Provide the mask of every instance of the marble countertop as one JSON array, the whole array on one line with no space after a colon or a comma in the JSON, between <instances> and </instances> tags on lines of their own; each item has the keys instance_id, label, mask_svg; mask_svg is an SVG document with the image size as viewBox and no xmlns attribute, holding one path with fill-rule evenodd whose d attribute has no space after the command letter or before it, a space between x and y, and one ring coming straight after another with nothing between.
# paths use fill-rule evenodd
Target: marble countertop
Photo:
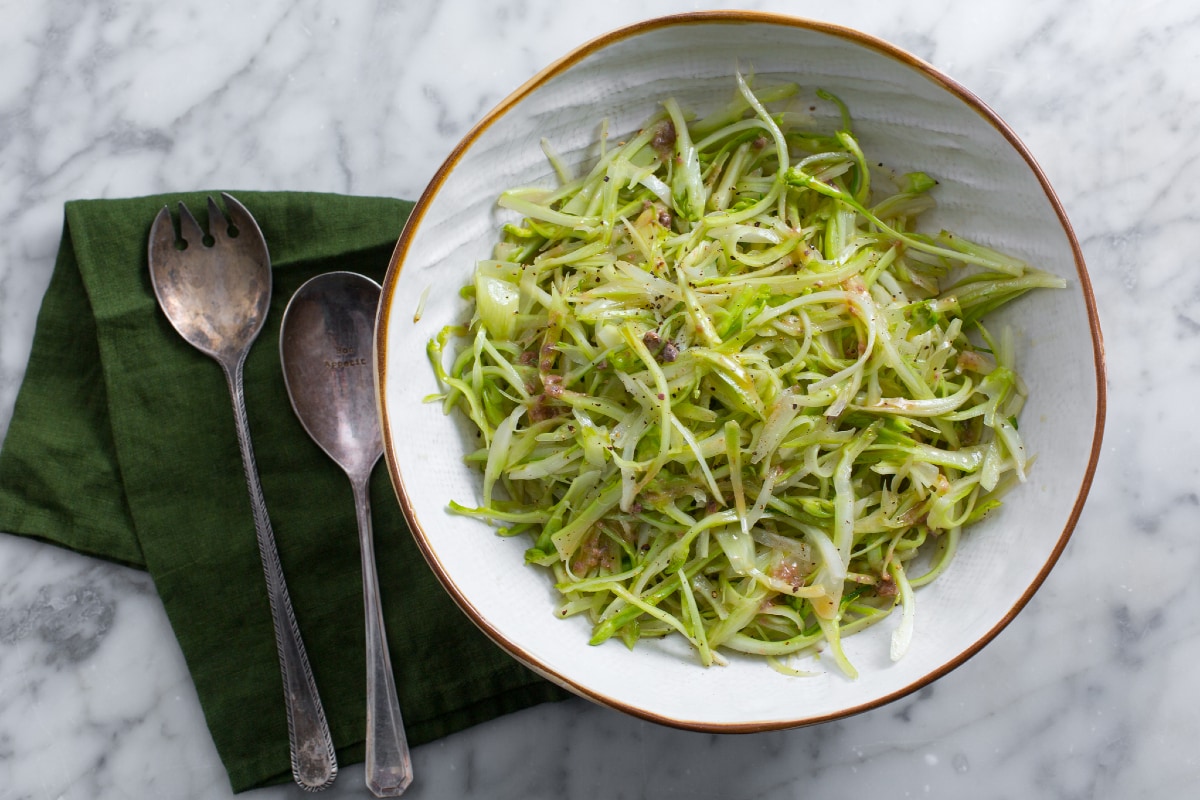
<instances>
[{"instance_id":1,"label":"marble countertop","mask_svg":"<svg viewBox=\"0 0 1200 800\"><path fill-rule=\"evenodd\" d=\"M801 796L1147 798L1189 794L1200 780L1200 683L1193 678L1200 652L1197 428L1187 422L1200 352L1200 272L1188 265L1200 237L1194 201L1200 180L1200 18L1189 0L1132 4L1108 0L955 3L948 0L814 4L778 0L724 5L795 13L862 29L907 49L963 82L1004 117L1040 161L1074 224L1090 270L1105 332L1110 388L1106 439L1091 497L1060 563L1023 613L981 653L935 684L888 706L845 720L799 730L739 736L701 735L661 727L580 701L533 708L416 749L412 798L787 798ZM7 428L60 235L64 201L220 186L415 197L457 139L498 100L568 49L611 28L654 14L708 7L680 0L568 4L554 0L362 4L269 0L254 4L69 3L7 3L0 32L0 261L0 438ZM0 534L0 799L223 798L231 793L153 583L145 574ZM346 768L331 796L364 796L360 768ZM264 800L300 793L280 787L249 793Z\"/></svg>"}]
</instances>

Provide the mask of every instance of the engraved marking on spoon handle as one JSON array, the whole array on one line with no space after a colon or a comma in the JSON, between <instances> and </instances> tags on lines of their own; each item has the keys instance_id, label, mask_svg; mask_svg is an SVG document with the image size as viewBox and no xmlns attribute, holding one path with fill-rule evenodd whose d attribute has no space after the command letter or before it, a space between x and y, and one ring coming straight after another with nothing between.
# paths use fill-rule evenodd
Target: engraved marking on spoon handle
<instances>
[{"instance_id":1,"label":"engraved marking on spoon handle","mask_svg":"<svg viewBox=\"0 0 1200 800\"><path fill-rule=\"evenodd\" d=\"M373 531L369 506L368 476L351 478L359 530L362 560L367 651L367 735L365 777L368 788L376 797L395 797L401 795L412 782L413 771L390 659L383 618L373 546Z\"/></svg>"},{"instance_id":2,"label":"engraved marking on spoon handle","mask_svg":"<svg viewBox=\"0 0 1200 800\"><path fill-rule=\"evenodd\" d=\"M232 399L237 435L252 506L258 545L264 569L284 687L293 777L297 784L306 791L320 791L331 785L337 774L336 758L329 729L294 613L262 492L251 444L245 406L242 375L243 360L239 360L232 369L223 364Z\"/></svg>"}]
</instances>

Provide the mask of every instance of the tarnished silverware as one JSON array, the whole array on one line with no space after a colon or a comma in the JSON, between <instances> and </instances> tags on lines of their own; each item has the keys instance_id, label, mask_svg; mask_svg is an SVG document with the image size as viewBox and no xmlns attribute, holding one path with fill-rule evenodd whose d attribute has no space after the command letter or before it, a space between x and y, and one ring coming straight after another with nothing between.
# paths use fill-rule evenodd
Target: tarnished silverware
<instances>
[{"instance_id":1,"label":"tarnished silverware","mask_svg":"<svg viewBox=\"0 0 1200 800\"><path fill-rule=\"evenodd\" d=\"M169 208L164 207L153 221L148 248L151 279L159 305L172 325L185 340L218 362L226 377L232 399L235 424L266 579L284 687L293 776L302 789L315 791L327 788L336 778L337 766L331 736L294 615L259 480L246 417L242 377L245 358L262 327L268 311L272 285L270 261L264 237L252 216L238 201L224 192L221 196L229 214L228 221L212 198L208 198L208 231L207 235L183 203L179 203L180 231L177 237Z\"/></svg>"},{"instance_id":2,"label":"tarnished silverware","mask_svg":"<svg viewBox=\"0 0 1200 800\"><path fill-rule=\"evenodd\" d=\"M348 272L333 272L317 276L300 287L289 301L280 330L280 354L286 385L293 408L309 435L346 473L351 481L359 529L366 624L367 684L366 784L379 797L399 797L411 783L413 773L388 650L375 561L368 487L372 471L384 451L375 395L372 351L375 318L381 291L379 285L364 276Z\"/></svg>"}]
</instances>

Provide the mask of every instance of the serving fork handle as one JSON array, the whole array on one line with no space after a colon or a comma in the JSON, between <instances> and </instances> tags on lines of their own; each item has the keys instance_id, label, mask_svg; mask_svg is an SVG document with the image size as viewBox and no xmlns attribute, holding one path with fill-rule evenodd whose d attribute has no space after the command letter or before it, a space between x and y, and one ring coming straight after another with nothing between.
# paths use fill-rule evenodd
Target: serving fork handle
<instances>
[{"instance_id":1,"label":"serving fork handle","mask_svg":"<svg viewBox=\"0 0 1200 800\"><path fill-rule=\"evenodd\" d=\"M238 442L251 501L258 545L267 583L269 601L283 681L288 725L291 763L294 780L303 790L315 792L328 788L337 776L336 757L328 725L291 603L259 479L249 432L242 379L244 357L231 365L222 362L232 400Z\"/></svg>"}]
</instances>

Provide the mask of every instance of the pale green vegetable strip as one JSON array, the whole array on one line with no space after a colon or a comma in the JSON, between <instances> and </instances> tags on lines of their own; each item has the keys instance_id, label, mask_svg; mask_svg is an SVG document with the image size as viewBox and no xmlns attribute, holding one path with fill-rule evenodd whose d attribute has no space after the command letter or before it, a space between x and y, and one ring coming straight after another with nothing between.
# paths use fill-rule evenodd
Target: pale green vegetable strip
<instances>
[{"instance_id":1,"label":"pale green vegetable strip","mask_svg":"<svg viewBox=\"0 0 1200 800\"><path fill-rule=\"evenodd\" d=\"M892 560L890 566L892 579L898 588L902 611L900 624L893 634L890 650L890 657L892 661L899 661L909 649L914 631L915 617L915 597L901 562Z\"/></svg>"},{"instance_id":2,"label":"pale green vegetable strip","mask_svg":"<svg viewBox=\"0 0 1200 800\"><path fill-rule=\"evenodd\" d=\"M507 464L508 452L511 442L513 433L520 417L524 415L526 409L522 406L517 406L500 424L493 435L484 472L483 493L484 506L490 506L493 488L501 473Z\"/></svg>"}]
</instances>

